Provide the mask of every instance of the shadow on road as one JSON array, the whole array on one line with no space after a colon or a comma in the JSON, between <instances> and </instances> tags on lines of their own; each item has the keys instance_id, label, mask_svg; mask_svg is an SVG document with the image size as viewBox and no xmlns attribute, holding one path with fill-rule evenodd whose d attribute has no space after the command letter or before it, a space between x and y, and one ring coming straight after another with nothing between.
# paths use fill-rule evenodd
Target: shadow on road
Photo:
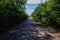
<instances>
[{"instance_id":1,"label":"shadow on road","mask_svg":"<svg viewBox=\"0 0 60 40\"><path fill-rule=\"evenodd\" d=\"M15 27L11 29L6 31L6 32L3 33L5 34L0 35L0 40L52 40L53 38L51 35L47 34L47 32L42 28L41 27L41 26L36 25L34 21L32 19L28 18L26 21L19 25L18 25Z\"/></svg>"}]
</instances>

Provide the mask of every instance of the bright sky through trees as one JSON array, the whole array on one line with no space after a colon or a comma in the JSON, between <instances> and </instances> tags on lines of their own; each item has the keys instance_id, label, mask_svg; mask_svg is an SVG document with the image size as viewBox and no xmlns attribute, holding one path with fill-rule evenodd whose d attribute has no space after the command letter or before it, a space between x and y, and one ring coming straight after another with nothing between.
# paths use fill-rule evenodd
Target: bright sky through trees
<instances>
[{"instance_id":1,"label":"bright sky through trees","mask_svg":"<svg viewBox=\"0 0 60 40\"><path fill-rule=\"evenodd\" d=\"M29 15L32 13L38 4L45 1L46 0L27 0L26 9L26 13Z\"/></svg>"},{"instance_id":2,"label":"bright sky through trees","mask_svg":"<svg viewBox=\"0 0 60 40\"><path fill-rule=\"evenodd\" d=\"M46 0L27 0L27 4L38 4L45 1Z\"/></svg>"}]
</instances>

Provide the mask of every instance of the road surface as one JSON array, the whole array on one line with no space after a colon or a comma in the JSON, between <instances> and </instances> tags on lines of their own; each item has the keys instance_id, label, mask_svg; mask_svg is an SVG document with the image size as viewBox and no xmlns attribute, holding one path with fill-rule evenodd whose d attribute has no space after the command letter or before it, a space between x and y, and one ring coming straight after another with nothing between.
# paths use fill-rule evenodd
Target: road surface
<instances>
[{"instance_id":1,"label":"road surface","mask_svg":"<svg viewBox=\"0 0 60 40\"><path fill-rule=\"evenodd\" d=\"M11 29L5 32L4 34L0 35L0 40L60 40L58 37L53 36L47 33L50 33L47 31L41 26L36 25L36 21L35 23L32 19L28 18L26 21L21 24L20 24L15 27L14 27Z\"/></svg>"}]
</instances>

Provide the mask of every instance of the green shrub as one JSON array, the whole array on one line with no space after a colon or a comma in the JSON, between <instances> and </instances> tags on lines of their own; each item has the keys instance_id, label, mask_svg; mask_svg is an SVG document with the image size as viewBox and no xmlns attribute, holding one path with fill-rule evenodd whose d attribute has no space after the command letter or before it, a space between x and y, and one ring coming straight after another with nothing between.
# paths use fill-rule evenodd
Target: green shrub
<instances>
[{"instance_id":1,"label":"green shrub","mask_svg":"<svg viewBox=\"0 0 60 40\"><path fill-rule=\"evenodd\" d=\"M43 23L43 25L54 26L52 27L60 28L60 0L49 0L43 3L38 4L38 5L35 10L32 14L33 15L31 15L33 19L37 20L39 22ZM35 15L35 16L34 17L34 15Z\"/></svg>"},{"instance_id":2,"label":"green shrub","mask_svg":"<svg viewBox=\"0 0 60 40\"><path fill-rule=\"evenodd\" d=\"M26 0L21 0L23 1L19 0L0 0L0 27L4 27L11 26L17 24L21 22L27 18L27 14L25 12L25 8Z\"/></svg>"}]
</instances>

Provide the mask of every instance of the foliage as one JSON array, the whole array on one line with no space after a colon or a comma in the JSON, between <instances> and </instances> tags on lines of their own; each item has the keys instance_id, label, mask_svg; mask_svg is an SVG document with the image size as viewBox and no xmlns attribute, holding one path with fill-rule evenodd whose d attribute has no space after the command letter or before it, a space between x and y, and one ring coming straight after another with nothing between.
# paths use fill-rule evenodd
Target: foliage
<instances>
[{"instance_id":1,"label":"foliage","mask_svg":"<svg viewBox=\"0 0 60 40\"><path fill-rule=\"evenodd\" d=\"M16 24L17 24L22 21L26 19L27 18L27 14L25 12L25 8L26 10L25 5L27 0L0 0L0 29L3 25L5 27L6 26L7 28L8 24L10 26Z\"/></svg>"},{"instance_id":2,"label":"foliage","mask_svg":"<svg viewBox=\"0 0 60 40\"><path fill-rule=\"evenodd\" d=\"M60 13L60 0L49 0L43 3L39 4L38 5L35 10L32 14L33 15L31 15L33 19L38 21L45 25L57 27L55 28L59 28L60 26L60 15L59 17Z\"/></svg>"}]
</instances>

